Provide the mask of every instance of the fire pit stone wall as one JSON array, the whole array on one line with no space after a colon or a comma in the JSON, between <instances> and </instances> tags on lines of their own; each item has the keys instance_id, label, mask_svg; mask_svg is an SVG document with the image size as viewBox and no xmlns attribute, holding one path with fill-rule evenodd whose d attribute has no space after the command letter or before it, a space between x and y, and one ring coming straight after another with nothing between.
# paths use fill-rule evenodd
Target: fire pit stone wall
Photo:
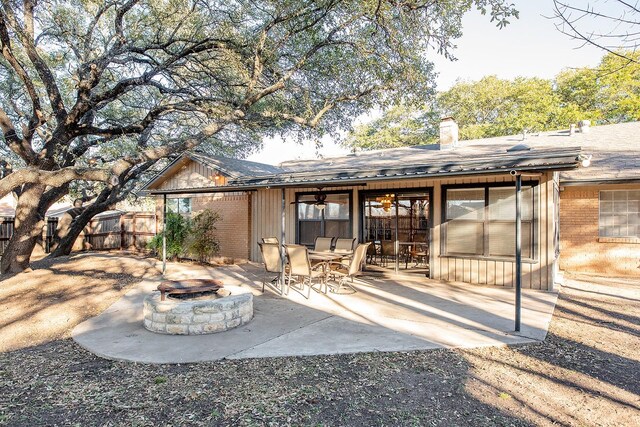
<instances>
[{"instance_id":1,"label":"fire pit stone wall","mask_svg":"<svg viewBox=\"0 0 640 427\"><path fill-rule=\"evenodd\" d=\"M253 296L250 292L226 296L222 298L207 300L181 300L169 298L161 302L159 292L146 297L144 301L144 327L153 332L166 334L189 335L196 335L220 332L243 325L250 321L253 316Z\"/></svg>"}]
</instances>

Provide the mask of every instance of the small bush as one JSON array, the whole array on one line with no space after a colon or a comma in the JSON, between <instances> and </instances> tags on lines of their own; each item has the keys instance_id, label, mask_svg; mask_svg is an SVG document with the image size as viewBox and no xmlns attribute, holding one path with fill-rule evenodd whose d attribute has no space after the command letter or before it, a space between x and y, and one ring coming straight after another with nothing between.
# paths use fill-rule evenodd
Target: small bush
<instances>
[{"instance_id":1,"label":"small bush","mask_svg":"<svg viewBox=\"0 0 640 427\"><path fill-rule=\"evenodd\" d=\"M220 219L220 215L216 212L209 209L205 209L193 218L191 229L185 244L188 252L197 260L201 262L205 262L213 256L217 254L219 250L219 243L216 237L215 229L215 225Z\"/></svg>"},{"instance_id":2,"label":"small bush","mask_svg":"<svg viewBox=\"0 0 640 427\"><path fill-rule=\"evenodd\" d=\"M168 213L166 220L167 246L167 257L174 260L186 254L186 249L185 242L189 234L190 234L192 225L190 220L177 213ZM148 248L155 250L157 254L162 254L162 244L164 231L156 235L148 244Z\"/></svg>"}]
</instances>

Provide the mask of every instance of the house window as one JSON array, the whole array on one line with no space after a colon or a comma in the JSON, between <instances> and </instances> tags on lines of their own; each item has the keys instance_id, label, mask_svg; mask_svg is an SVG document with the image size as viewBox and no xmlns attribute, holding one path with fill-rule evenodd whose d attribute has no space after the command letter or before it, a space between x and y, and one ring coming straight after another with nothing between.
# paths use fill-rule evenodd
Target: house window
<instances>
[{"instance_id":1,"label":"house window","mask_svg":"<svg viewBox=\"0 0 640 427\"><path fill-rule=\"evenodd\" d=\"M445 188L444 195L443 254L448 255L478 256L493 257L515 257L515 190L512 186L506 187L481 186L470 188ZM529 259L533 258L535 251L535 201L534 186L525 184L522 189L522 256Z\"/></svg>"},{"instance_id":2,"label":"house window","mask_svg":"<svg viewBox=\"0 0 640 427\"><path fill-rule=\"evenodd\" d=\"M172 198L167 200L167 211L171 213L178 213L182 215L187 215L191 214L192 210L191 205L191 198Z\"/></svg>"},{"instance_id":3,"label":"house window","mask_svg":"<svg viewBox=\"0 0 640 427\"><path fill-rule=\"evenodd\" d=\"M640 237L640 190L602 190L599 195L599 237Z\"/></svg>"},{"instance_id":4,"label":"house window","mask_svg":"<svg viewBox=\"0 0 640 427\"><path fill-rule=\"evenodd\" d=\"M316 199L314 194L305 194L299 193L296 198L297 214L298 221L297 226L297 243L305 245L313 245L316 237L327 237L352 238L351 211L351 193L329 193L325 199L323 208L317 204Z\"/></svg>"}]
</instances>

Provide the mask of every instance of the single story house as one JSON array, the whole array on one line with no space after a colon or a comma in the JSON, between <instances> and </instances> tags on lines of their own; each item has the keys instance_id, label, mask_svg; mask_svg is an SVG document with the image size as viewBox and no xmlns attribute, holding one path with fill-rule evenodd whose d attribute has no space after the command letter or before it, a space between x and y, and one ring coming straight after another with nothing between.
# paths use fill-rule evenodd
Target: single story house
<instances>
[{"instance_id":1,"label":"single story house","mask_svg":"<svg viewBox=\"0 0 640 427\"><path fill-rule=\"evenodd\" d=\"M362 242L373 242L368 259L370 268L395 272L417 272L434 279L513 287L515 272L515 175L520 175L523 183L522 226L523 288L552 290L560 268L601 271L618 274L637 274L638 211L633 209L639 187L637 148L633 157L631 143L640 130L640 123L583 128L580 132L561 131L458 142L456 123L450 119L442 121L440 144L353 153L342 157L284 162L276 166L191 152L176 160L145 185L146 193L157 196L157 217L162 218L164 199L170 211L189 214L209 207L219 212L222 218L218 227L222 256L261 261L258 242L262 237L278 237L282 242L312 245L316 236L353 237ZM622 194L625 198L625 226L622 225ZM591 251L587 260L583 250Z\"/></svg>"}]
</instances>

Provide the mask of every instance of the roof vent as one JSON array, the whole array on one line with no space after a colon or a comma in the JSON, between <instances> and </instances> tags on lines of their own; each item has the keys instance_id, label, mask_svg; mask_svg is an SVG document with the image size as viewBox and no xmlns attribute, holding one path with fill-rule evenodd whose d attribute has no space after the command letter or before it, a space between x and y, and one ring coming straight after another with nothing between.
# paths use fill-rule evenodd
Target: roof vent
<instances>
[{"instance_id":1,"label":"roof vent","mask_svg":"<svg viewBox=\"0 0 640 427\"><path fill-rule=\"evenodd\" d=\"M508 152L512 152L529 151L532 149L531 147L525 144L519 144L505 150Z\"/></svg>"},{"instance_id":2,"label":"roof vent","mask_svg":"<svg viewBox=\"0 0 640 427\"><path fill-rule=\"evenodd\" d=\"M582 120L578 122L578 126L580 130L581 133L587 133L590 131L590 127L591 123L589 120Z\"/></svg>"}]
</instances>

